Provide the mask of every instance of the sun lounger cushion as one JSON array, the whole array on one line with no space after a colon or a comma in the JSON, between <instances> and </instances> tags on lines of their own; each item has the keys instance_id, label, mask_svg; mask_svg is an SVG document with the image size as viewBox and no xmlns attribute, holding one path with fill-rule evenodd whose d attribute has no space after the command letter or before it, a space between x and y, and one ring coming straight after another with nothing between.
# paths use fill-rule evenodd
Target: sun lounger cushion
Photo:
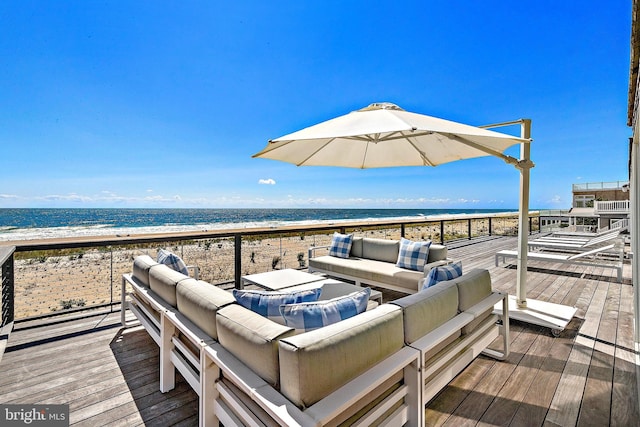
<instances>
[{"instance_id":1,"label":"sun lounger cushion","mask_svg":"<svg viewBox=\"0 0 640 427\"><path fill-rule=\"evenodd\" d=\"M160 248L157 255L157 259L158 263L166 265L174 270L186 275L188 275L188 270L186 265L182 259L178 255Z\"/></svg>"},{"instance_id":2,"label":"sun lounger cushion","mask_svg":"<svg viewBox=\"0 0 640 427\"><path fill-rule=\"evenodd\" d=\"M431 269L427 275L424 281L422 289L424 290L442 281L451 280L461 276L462 274L462 265L460 261L452 264L441 266L436 267Z\"/></svg>"},{"instance_id":3,"label":"sun lounger cushion","mask_svg":"<svg viewBox=\"0 0 640 427\"><path fill-rule=\"evenodd\" d=\"M402 307L405 336L405 341L409 345L454 317L458 314L459 296L459 292L455 282L448 281L420 292L403 297L389 303L395 305Z\"/></svg>"},{"instance_id":4,"label":"sun lounger cushion","mask_svg":"<svg viewBox=\"0 0 640 427\"><path fill-rule=\"evenodd\" d=\"M150 257L151 256L146 255L142 255L135 258L133 266L133 276L139 284L148 288L149 286L149 271L151 267L158 265L159 264Z\"/></svg>"},{"instance_id":5,"label":"sun lounger cushion","mask_svg":"<svg viewBox=\"0 0 640 427\"><path fill-rule=\"evenodd\" d=\"M360 374L401 349L404 344L402 313L399 307L385 304L375 309L326 327L302 334L281 339L279 344L281 391L288 399L301 408L309 407Z\"/></svg>"},{"instance_id":6,"label":"sun lounger cushion","mask_svg":"<svg viewBox=\"0 0 640 427\"><path fill-rule=\"evenodd\" d=\"M431 245L431 241L421 242L415 242L401 237L396 266L401 268L405 268L416 271L423 271L428 257L429 247Z\"/></svg>"},{"instance_id":7,"label":"sun lounger cushion","mask_svg":"<svg viewBox=\"0 0 640 427\"><path fill-rule=\"evenodd\" d=\"M335 256L341 258L348 258L350 253L352 244L353 234L342 234L335 232L332 239L331 245L329 251L329 256Z\"/></svg>"},{"instance_id":8,"label":"sun lounger cushion","mask_svg":"<svg viewBox=\"0 0 640 427\"><path fill-rule=\"evenodd\" d=\"M258 375L272 386L278 387L279 378L278 339L288 336L294 333L293 329L271 321L256 313L238 304L232 304L218 310L216 318L219 342L229 351Z\"/></svg>"},{"instance_id":9,"label":"sun lounger cushion","mask_svg":"<svg viewBox=\"0 0 640 427\"><path fill-rule=\"evenodd\" d=\"M194 280L185 275L170 268L165 265L161 264L149 270L149 280L150 288L170 305L175 307L177 303L176 296L176 285L183 280Z\"/></svg>"},{"instance_id":10,"label":"sun lounger cushion","mask_svg":"<svg viewBox=\"0 0 640 427\"><path fill-rule=\"evenodd\" d=\"M279 323L283 324L284 321L280 312L280 306L286 304L294 304L306 302L313 302L317 301L322 291L322 288L309 289L291 292L274 292L254 290L245 290L233 289L233 295L239 304L261 315Z\"/></svg>"},{"instance_id":11,"label":"sun lounger cushion","mask_svg":"<svg viewBox=\"0 0 640 427\"><path fill-rule=\"evenodd\" d=\"M366 311L370 295L370 288L363 288L365 289L343 296L334 298L329 300L305 303L280 305L280 312L285 321L285 325L294 328L298 331L309 331L333 324L357 315Z\"/></svg>"},{"instance_id":12,"label":"sun lounger cushion","mask_svg":"<svg viewBox=\"0 0 640 427\"><path fill-rule=\"evenodd\" d=\"M215 286L203 281L189 280L185 280L178 283L176 290L177 307L180 312L213 339L218 339L215 316L219 308L235 303L233 296L228 292Z\"/></svg>"}]
</instances>

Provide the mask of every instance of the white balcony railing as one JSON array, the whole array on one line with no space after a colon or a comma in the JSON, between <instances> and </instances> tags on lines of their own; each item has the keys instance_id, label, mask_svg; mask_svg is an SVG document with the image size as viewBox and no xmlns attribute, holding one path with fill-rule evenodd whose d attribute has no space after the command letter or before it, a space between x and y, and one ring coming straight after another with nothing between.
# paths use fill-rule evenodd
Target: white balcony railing
<instances>
[{"instance_id":1,"label":"white balcony railing","mask_svg":"<svg viewBox=\"0 0 640 427\"><path fill-rule=\"evenodd\" d=\"M629 213L630 209L630 200L620 200L616 201L595 201L595 212L599 214L614 213Z\"/></svg>"}]
</instances>

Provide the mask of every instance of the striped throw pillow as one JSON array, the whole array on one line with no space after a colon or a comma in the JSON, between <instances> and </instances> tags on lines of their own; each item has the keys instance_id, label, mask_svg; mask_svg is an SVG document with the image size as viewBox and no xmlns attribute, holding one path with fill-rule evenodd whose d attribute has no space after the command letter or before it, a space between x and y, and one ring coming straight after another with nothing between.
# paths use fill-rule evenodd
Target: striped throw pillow
<instances>
[{"instance_id":1,"label":"striped throw pillow","mask_svg":"<svg viewBox=\"0 0 640 427\"><path fill-rule=\"evenodd\" d=\"M182 259L177 255L169 251L162 249L160 249L157 254L157 263L164 264L176 271L188 276L188 270L186 265Z\"/></svg>"},{"instance_id":2,"label":"striped throw pillow","mask_svg":"<svg viewBox=\"0 0 640 427\"><path fill-rule=\"evenodd\" d=\"M403 238L401 238L397 262L395 266L417 271L423 271L426 262L428 257L431 241L421 242L416 242Z\"/></svg>"},{"instance_id":3,"label":"striped throw pillow","mask_svg":"<svg viewBox=\"0 0 640 427\"><path fill-rule=\"evenodd\" d=\"M462 267L461 260L457 262L452 264L436 267L431 269L424 281L423 285L422 290L426 289L436 284L441 281L450 280L462 276Z\"/></svg>"},{"instance_id":4,"label":"striped throw pillow","mask_svg":"<svg viewBox=\"0 0 640 427\"><path fill-rule=\"evenodd\" d=\"M353 240L353 234L342 234L335 232L333 236L329 252L329 255L334 256L341 258L348 258L349 256Z\"/></svg>"},{"instance_id":5,"label":"striped throw pillow","mask_svg":"<svg viewBox=\"0 0 640 427\"><path fill-rule=\"evenodd\" d=\"M299 332L317 329L340 321L349 318L366 311L367 305L371 291L369 287L345 296L337 297L329 300L306 303L282 305L279 310L285 321L285 325L294 328Z\"/></svg>"},{"instance_id":6,"label":"striped throw pillow","mask_svg":"<svg viewBox=\"0 0 640 427\"><path fill-rule=\"evenodd\" d=\"M263 316L282 324L284 322L279 309L281 305L316 301L321 293L321 288L303 290L290 292L278 292L254 290L242 290L234 289L232 292L237 302L241 305Z\"/></svg>"}]
</instances>

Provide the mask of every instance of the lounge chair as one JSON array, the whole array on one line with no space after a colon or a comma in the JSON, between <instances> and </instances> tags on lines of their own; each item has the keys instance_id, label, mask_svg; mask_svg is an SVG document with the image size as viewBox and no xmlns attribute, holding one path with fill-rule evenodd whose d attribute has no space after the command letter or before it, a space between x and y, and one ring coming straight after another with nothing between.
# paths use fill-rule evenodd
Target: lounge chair
<instances>
[{"instance_id":1,"label":"lounge chair","mask_svg":"<svg viewBox=\"0 0 640 427\"><path fill-rule=\"evenodd\" d=\"M528 260L534 261L558 263L611 268L616 269L618 282L622 282L622 275L624 248L621 242L574 254L548 253L536 252L528 252ZM498 266L500 261L506 262L507 258L517 258L519 253L515 250L503 250L496 253L495 258L495 265ZM603 258L602 255L608 255L614 257Z\"/></svg>"},{"instance_id":2,"label":"lounge chair","mask_svg":"<svg viewBox=\"0 0 640 427\"><path fill-rule=\"evenodd\" d=\"M589 239L564 238L558 237L544 237L537 239L528 242L529 250L541 248L564 250L571 250L581 252L585 250L590 250L619 237L620 233L619 230Z\"/></svg>"}]
</instances>

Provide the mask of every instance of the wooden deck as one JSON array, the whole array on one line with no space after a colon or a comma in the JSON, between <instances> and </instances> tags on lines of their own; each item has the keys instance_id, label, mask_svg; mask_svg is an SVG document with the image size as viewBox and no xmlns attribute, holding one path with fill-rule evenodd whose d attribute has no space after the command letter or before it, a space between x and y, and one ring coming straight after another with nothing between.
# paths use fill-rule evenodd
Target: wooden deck
<instances>
[{"instance_id":1,"label":"wooden deck","mask_svg":"<svg viewBox=\"0 0 640 427\"><path fill-rule=\"evenodd\" d=\"M512 322L511 354L506 362L498 362L482 356L476 359L435 398L426 409L427 425L463 426L468 425L541 426L639 426L640 418L638 407L638 388L633 338L632 287L630 283L630 265L626 264L623 284L617 283L614 271L610 269L529 262L528 297L574 306L578 309L574 319L559 337L554 338L548 329ZM166 394L159 393L158 347L141 328L120 329L118 313L59 319L50 324L18 323L10 338L6 352L0 362L0 403L33 404L70 404L70 425L160 425L198 425L197 396L179 375L176 389ZM516 248L516 238L492 238L481 241L463 242L451 246L450 254L453 259L461 259L465 270L477 267L489 268L495 288L515 294L515 265L494 266L494 253L499 250ZM385 299L396 298L394 294L385 292Z\"/></svg>"}]
</instances>

